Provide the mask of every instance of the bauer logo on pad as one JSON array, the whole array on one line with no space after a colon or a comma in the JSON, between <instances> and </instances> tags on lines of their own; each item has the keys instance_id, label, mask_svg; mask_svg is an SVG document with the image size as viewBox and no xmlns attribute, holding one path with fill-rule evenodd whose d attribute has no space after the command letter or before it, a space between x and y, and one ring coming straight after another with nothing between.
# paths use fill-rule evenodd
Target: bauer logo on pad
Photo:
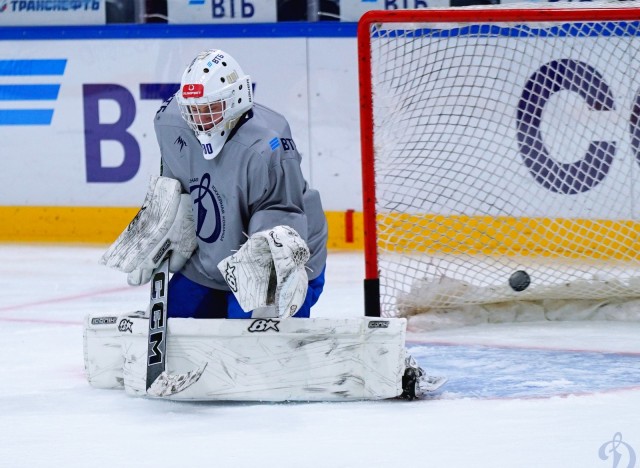
<instances>
[{"instance_id":1,"label":"bauer logo on pad","mask_svg":"<svg viewBox=\"0 0 640 468\"><path fill-rule=\"evenodd\" d=\"M197 98L202 97L204 92L204 88L202 84L185 84L182 89L182 94L184 98Z\"/></svg>"}]
</instances>

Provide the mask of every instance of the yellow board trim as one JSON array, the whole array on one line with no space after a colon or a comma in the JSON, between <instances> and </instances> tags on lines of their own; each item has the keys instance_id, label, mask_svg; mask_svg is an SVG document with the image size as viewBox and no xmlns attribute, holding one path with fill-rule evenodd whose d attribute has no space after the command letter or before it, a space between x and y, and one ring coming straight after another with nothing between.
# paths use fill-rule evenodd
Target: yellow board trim
<instances>
[{"instance_id":1,"label":"yellow board trim","mask_svg":"<svg viewBox=\"0 0 640 468\"><path fill-rule=\"evenodd\" d=\"M140 208L88 207L54 207L32 206L1 206L0 211L0 242L47 242L78 243L109 243L114 241L136 214Z\"/></svg>"},{"instance_id":2,"label":"yellow board trim","mask_svg":"<svg viewBox=\"0 0 640 468\"><path fill-rule=\"evenodd\" d=\"M507 217L423 215L394 214L378 216L379 227L378 246L390 252L420 252L432 254L457 254L494 256L501 255L551 257L555 258L640 260L640 223L632 220L609 220L554 218L529 218ZM403 233L413 233L406 237Z\"/></svg>"},{"instance_id":3,"label":"yellow board trim","mask_svg":"<svg viewBox=\"0 0 640 468\"><path fill-rule=\"evenodd\" d=\"M114 241L140 209L136 207L64 207L42 206L0 206L0 242L89 243L108 244ZM351 213L352 225L352 236L346 236L347 213L342 211L326 212L329 230L329 248L361 250L363 245L362 213Z\"/></svg>"},{"instance_id":4,"label":"yellow board trim","mask_svg":"<svg viewBox=\"0 0 640 468\"><path fill-rule=\"evenodd\" d=\"M390 251L408 251L430 253L463 253L469 255L512 255L599 259L640 260L640 223L632 220L608 220L451 216L402 214L398 215L379 215L381 226L378 239L379 245ZM0 206L0 242L46 242L107 244L113 242L135 215L139 208L129 207L58 207L36 206ZM326 211L329 234L328 245L330 249L363 250L364 242L362 213L350 211ZM413 232L413 238L401 236L402 232ZM419 244L414 239L422 239Z\"/></svg>"}]
</instances>

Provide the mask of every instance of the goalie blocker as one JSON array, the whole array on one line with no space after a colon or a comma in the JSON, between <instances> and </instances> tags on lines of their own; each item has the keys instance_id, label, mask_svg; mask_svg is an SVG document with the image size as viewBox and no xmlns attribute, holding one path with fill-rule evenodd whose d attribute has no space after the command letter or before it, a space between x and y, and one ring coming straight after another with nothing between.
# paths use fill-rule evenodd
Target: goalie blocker
<instances>
[{"instance_id":1,"label":"goalie blocker","mask_svg":"<svg viewBox=\"0 0 640 468\"><path fill-rule=\"evenodd\" d=\"M124 388L128 394L138 396L158 396L178 400L293 401L316 401L378 399L413 396L403 391L403 378L407 385L405 340L406 320L363 318L341 319L319 318L284 320L273 318L233 320L217 319L169 319L167 335L167 373L188 376L187 382L170 382L173 388L146 393L146 374L148 319L141 313L119 316L90 315L86 319L84 330L84 347L86 375L91 385L98 388Z\"/></svg>"}]
</instances>

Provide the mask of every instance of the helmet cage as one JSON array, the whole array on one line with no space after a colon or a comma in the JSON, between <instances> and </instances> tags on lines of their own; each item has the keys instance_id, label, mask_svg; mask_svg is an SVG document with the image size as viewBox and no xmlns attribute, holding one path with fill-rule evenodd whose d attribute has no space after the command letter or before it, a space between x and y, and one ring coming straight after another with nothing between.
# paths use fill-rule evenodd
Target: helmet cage
<instances>
[{"instance_id":1,"label":"helmet cage","mask_svg":"<svg viewBox=\"0 0 640 468\"><path fill-rule=\"evenodd\" d=\"M205 135L222 132L233 122L234 106L234 91L224 93L218 93L214 96L206 96L201 98L189 99L178 99L178 105L183 118L191 129L195 132L196 136Z\"/></svg>"}]
</instances>

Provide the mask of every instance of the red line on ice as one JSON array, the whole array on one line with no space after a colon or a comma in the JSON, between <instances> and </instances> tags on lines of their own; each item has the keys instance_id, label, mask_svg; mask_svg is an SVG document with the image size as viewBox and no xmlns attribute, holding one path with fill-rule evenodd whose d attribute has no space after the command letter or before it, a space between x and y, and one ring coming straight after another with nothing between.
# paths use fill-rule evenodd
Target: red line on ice
<instances>
[{"instance_id":1,"label":"red line on ice","mask_svg":"<svg viewBox=\"0 0 640 468\"><path fill-rule=\"evenodd\" d=\"M0 318L0 322L6 322L29 323L45 324L58 325L70 325L81 326L83 321L75 321L53 320L41 319L5 318Z\"/></svg>"},{"instance_id":2,"label":"red line on ice","mask_svg":"<svg viewBox=\"0 0 640 468\"><path fill-rule=\"evenodd\" d=\"M96 291L70 296L44 300L9 306L0 307L0 312L6 312L33 307L42 306L56 303L67 302L90 297L106 294L121 292L130 289L130 287L119 287L100 291Z\"/></svg>"}]
</instances>

